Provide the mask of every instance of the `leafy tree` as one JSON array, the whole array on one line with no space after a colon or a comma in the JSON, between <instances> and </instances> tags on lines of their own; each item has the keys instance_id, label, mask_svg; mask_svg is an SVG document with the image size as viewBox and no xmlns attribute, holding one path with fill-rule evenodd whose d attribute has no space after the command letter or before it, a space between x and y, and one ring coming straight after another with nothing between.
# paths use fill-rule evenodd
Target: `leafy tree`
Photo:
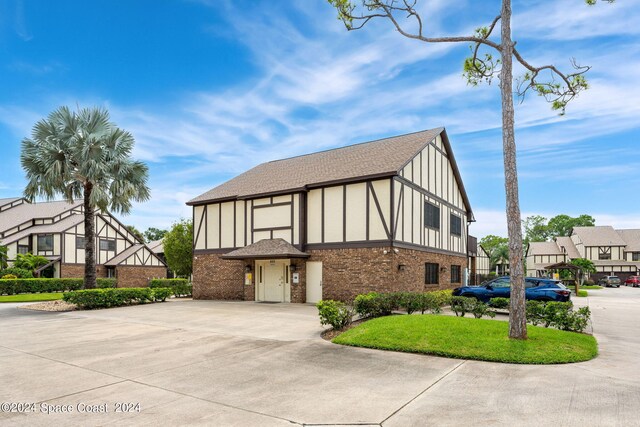
<instances>
[{"instance_id":1,"label":"leafy tree","mask_svg":"<svg viewBox=\"0 0 640 427\"><path fill-rule=\"evenodd\" d=\"M584 214L577 217L571 217L562 213L550 219L547 226L549 237L553 238L563 236L569 236L572 229L579 226L595 226L595 220L592 216Z\"/></svg>"},{"instance_id":2,"label":"leafy tree","mask_svg":"<svg viewBox=\"0 0 640 427\"><path fill-rule=\"evenodd\" d=\"M172 225L171 229L166 233L163 239L165 258L169 269L179 276L188 277L192 272L193 250L193 224L191 220L183 219Z\"/></svg>"},{"instance_id":3,"label":"leafy tree","mask_svg":"<svg viewBox=\"0 0 640 427\"><path fill-rule=\"evenodd\" d=\"M571 264L578 266L581 269L579 275L580 285L582 285L585 276L586 276L597 271L595 265L591 260L583 258L577 258L571 260Z\"/></svg>"},{"instance_id":4,"label":"leafy tree","mask_svg":"<svg viewBox=\"0 0 640 427\"><path fill-rule=\"evenodd\" d=\"M480 239L480 244L487 253L489 257L490 261L490 270L494 270L498 261L508 262L508 238L492 235L488 235Z\"/></svg>"},{"instance_id":5,"label":"leafy tree","mask_svg":"<svg viewBox=\"0 0 640 427\"><path fill-rule=\"evenodd\" d=\"M138 241L145 242L145 239L143 233L139 231L136 227L132 225L129 225L125 227L140 240Z\"/></svg>"},{"instance_id":6,"label":"leafy tree","mask_svg":"<svg viewBox=\"0 0 640 427\"><path fill-rule=\"evenodd\" d=\"M144 233L147 242L150 242L163 239L167 232L167 230L155 228L156 227L149 227Z\"/></svg>"},{"instance_id":7,"label":"leafy tree","mask_svg":"<svg viewBox=\"0 0 640 427\"><path fill-rule=\"evenodd\" d=\"M8 248L5 246L0 245L0 270L6 269L8 266Z\"/></svg>"},{"instance_id":8,"label":"leafy tree","mask_svg":"<svg viewBox=\"0 0 640 427\"><path fill-rule=\"evenodd\" d=\"M547 241L549 236L549 232L547 222L547 218L543 217L539 215L534 215L526 218L523 222L525 233L525 239L524 237L525 244L532 242L542 242Z\"/></svg>"},{"instance_id":9,"label":"leafy tree","mask_svg":"<svg viewBox=\"0 0 640 427\"><path fill-rule=\"evenodd\" d=\"M60 194L69 202L82 198L84 213L85 243L85 288L94 288L96 284L95 238L95 209L126 213L130 211L133 201L147 201L151 194L147 186L148 168L144 163L130 159L135 139L130 133L117 127L110 119L108 111L101 108L87 108L72 112L66 107L60 107L34 125L31 138L25 138L22 142L21 162L28 181L24 193L27 199L32 200L38 196L51 200Z\"/></svg>"},{"instance_id":10,"label":"leafy tree","mask_svg":"<svg viewBox=\"0 0 640 427\"><path fill-rule=\"evenodd\" d=\"M49 264L50 261L46 257L35 255L31 253L24 254L17 254L16 259L13 263L13 267L21 269L29 270L32 272L45 265Z\"/></svg>"},{"instance_id":11,"label":"leafy tree","mask_svg":"<svg viewBox=\"0 0 640 427\"><path fill-rule=\"evenodd\" d=\"M502 0L501 11L488 26L478 28L472 36L455 36L433 37L425 35L426 21L415 8L418 0L326 0L338 11L338 17L349 30L361 29L372 19L387 19L402 36L426 43L471 43L471 57L464 61L464 74L469 84L474 86L484 82L491 83L493 78L499 77L502 103L502 126L507 216L512 283L509 328L509 338L527 339L523 258L523 248L517 174L513 95L513 58L524 67L526 72L517 82L517 93L523 98L527 92L537 93L551 103L551 107L563 114L567 104L589 86L584 75L590 68L573 62L574 72L564 74L554 65L535 66L526 61L517 49L511 35L511 0ZM498 40L491 35L499 22L501 35ZM485 48L498 52L500 58L496 58L490 53L481 54ZM585 0L586 4L593 5L598 0ZM614 0L602 0L610 3Z\"/></svg>"}]
</instances>

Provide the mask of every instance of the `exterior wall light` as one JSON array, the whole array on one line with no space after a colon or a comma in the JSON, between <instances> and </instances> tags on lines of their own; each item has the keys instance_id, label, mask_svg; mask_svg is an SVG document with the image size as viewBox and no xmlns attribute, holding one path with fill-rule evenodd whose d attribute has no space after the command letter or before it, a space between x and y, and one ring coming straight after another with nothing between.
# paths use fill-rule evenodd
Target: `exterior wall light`
<instances>
[{"instance_id":1,"label":"exterior wall light","mask_svg":"<svg viewBox=\"0 0 640 427\"><path fill-rule=\"evenodd\" d=\"M250 273L252 270L252 266L250 265L246 265L245 267L245 271L246 273Z\"/></svg>"},{"instance_id":2,"label":"exterior wall light","mask_svg":"<svg viewBox=\"0 0 640 427\"><path fill-rule=\"evenodd\" d=\"M440 272L442 273L446 273L447 271L447 267L444 267L444 266L440 268Z\"/></svg>"},{"instance_id":3,"label":"exterior wall light","mask_svg":"<svg viewBox=\"0 0 640 427\"><path fill-rule=\"evenodd\" d=\"M398 267L398 271L405 271L406 267L406 265L404 264L399 264Z\"/></svg>"},{"instance_id":4,"label":"exterior wall light","mask_svg":"<svg viewBox=\"0 0 640 427\"><path fill-rule=\"evenodd\" d=\"M295 272L297 269L297 265L295 264L290 264L290 268L289 266L291 272Z\"/></svg>"}]
</instances>

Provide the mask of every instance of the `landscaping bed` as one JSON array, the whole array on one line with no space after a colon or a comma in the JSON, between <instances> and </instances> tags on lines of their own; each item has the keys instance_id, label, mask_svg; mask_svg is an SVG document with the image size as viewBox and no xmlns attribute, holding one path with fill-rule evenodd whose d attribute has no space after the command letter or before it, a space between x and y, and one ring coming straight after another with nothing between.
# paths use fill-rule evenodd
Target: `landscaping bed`
<instances>
[{"instance_id":1,"label":"landscaping bed","mask_svg":"<svg viewBox=\"0 0 640 427\"><path fill-rule=\"evenodd\" d=\"M533 326L527 326L529 339L522 341L508 339L508 322L425 314L408 316L404 315L381 317L364 322L340 334L331 341L337 344L406 352L420 353L455 358L522 364L554 364L579 362L589 360L597 356L597 343L594 337L589 335Z\"/></svg>"}]
</instances>

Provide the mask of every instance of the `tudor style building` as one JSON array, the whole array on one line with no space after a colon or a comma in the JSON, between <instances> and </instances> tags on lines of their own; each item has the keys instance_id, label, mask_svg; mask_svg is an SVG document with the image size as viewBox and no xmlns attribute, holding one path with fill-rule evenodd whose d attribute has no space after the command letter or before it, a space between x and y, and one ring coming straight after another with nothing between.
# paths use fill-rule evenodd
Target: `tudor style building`
<instances>
[{"instance_id":1,"label":"tudor style building","mask_svg":"<svg viewBox=\"0 0 640 427\"><path fill-rule=\"evenodd\" d=\"M0 199L0 244L8 247L8 264L13 262L18 254L32 253L43 256L50 260L49 264L39 269L43 276L67 278L84 276L85 251L83 201L71 203L64 201L29 203L23 198L12 198ZM97 211L95 215L95 229L96 233L95 252L98 277L118 277L118 286L146 286L150 278L166 277L167 272L165 263L114 217L110 213Z\"/></svg>"},{"instance_id":2,"label":"tudor style building","mask_svg":"<svg viewBox=\"0 0 640 427\"><path fill-rule=\"evenodd\" d=\"M592 226L590 227L574 227L569 236L556 238L553 242L533 242L529 244L525 254L528 274L542 277L549 273L547 267L554 264L571 261L572 259L585 258L592 261L596 269L596 273L591 274L591 278L595 280L607 275L617 275L623 280L632 275L640 275L640 229L632 229L616 230L610 226Z\"/></svg>"},{"instance_id":3,"label":"tudor style building","mask_svg":"<svg viewBox=\"0 0 640 427\"><path fill-rule=\"evenodd\" d=\"M467 229L473 215L445 129L439 128L261 164L188 202L193 207L194 235L193 281L195 298L304 302L315 302L321 299L351 299L359 294L372 291L419 290L455 287L462 283L467 267Z\"/></svg>"}]
</instances>

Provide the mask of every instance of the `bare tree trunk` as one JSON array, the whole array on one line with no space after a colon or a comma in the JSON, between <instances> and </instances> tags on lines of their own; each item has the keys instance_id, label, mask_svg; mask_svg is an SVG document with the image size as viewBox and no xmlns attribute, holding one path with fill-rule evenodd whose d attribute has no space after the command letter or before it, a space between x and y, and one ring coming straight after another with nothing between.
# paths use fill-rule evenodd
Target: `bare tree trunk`
<instances>
[{"instance_id":1,"label":"bare tree trunk","mask_svg":"<svg viewBox=\"0 0 640 427\"><path fill-rule=\"evenodd\" d=\"M511 38L511 0L503 0L501 15L501 56L502 66L500 78L502 105L503 148L505 176L506 202L506 210L509 244L509 256L511 283L509 329L509 337L516 339L527 339L524 275L522 258L523 250L520 207L519 202L515 136L514 127L513 80L512 74L513 42Z\"/></svg>"},{"instance_id":2,"label":"bare tree trunk","mask_svg":"<svg viewBox=\"0 0 640 427\"><path fill-rule=\"evenodd\" d=\"M95 248L95 225L94 208L90 201L91 194L93 186L91 183L86 183L84 187L84 207L85 249L85 272L84 283L85 289L92 289L96 287L96 271Z\"/></svg>"}]
</instances>

